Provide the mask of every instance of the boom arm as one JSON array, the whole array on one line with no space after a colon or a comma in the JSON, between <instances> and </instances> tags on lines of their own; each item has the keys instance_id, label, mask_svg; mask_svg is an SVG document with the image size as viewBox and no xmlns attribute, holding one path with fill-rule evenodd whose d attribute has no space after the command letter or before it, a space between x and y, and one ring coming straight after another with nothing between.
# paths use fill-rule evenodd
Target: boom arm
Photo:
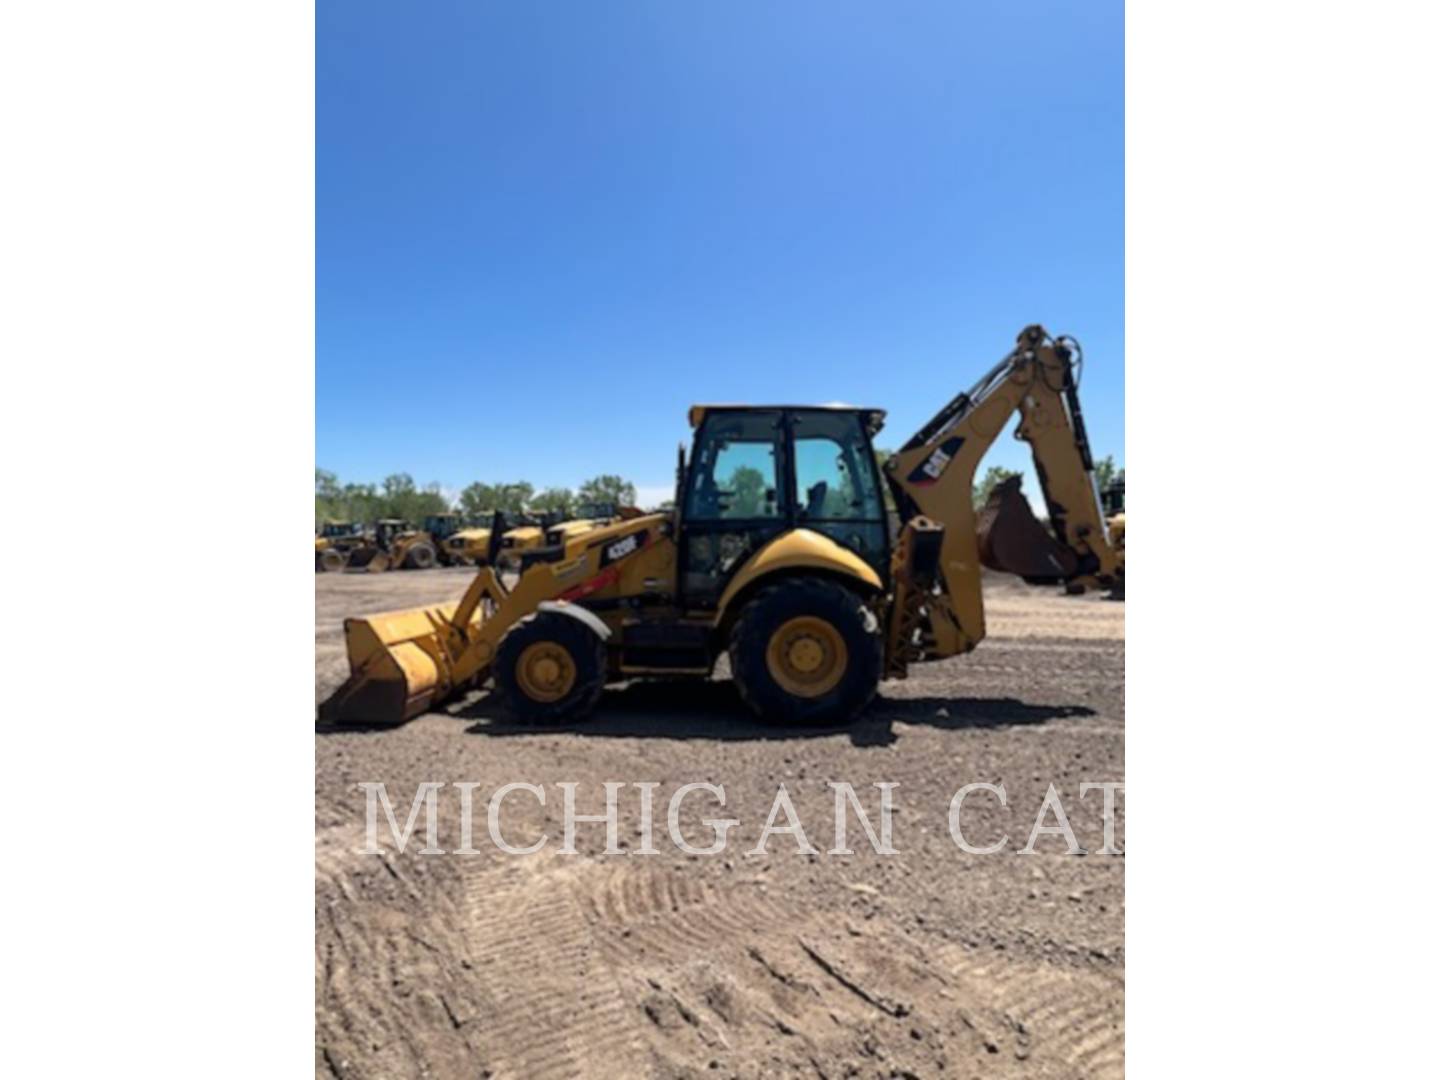
<instances>
[{"instance_id":1,"label":"boom arm","mask_svg":"<svg viewBox=\"0 0 1440 1080\"><path fill-rule=\"evenodd\" d=\"M1068 339L1052 339L1041 326L1029 326L1018 336L1016 348L969 391L958 395L886 462L885 471L909 533L943 528L933 590L927 582L910 597L910 605L922 605L929 622L914 658L934 658L969 651L985 637L980 581L981 564L1017 573L1033 581L1061 581L1072 591L1113 584L1121 570L1107 531L1080 408L1072 364L1078 346ZM1022 417L1015 436L1029 442L1051 521L1048 533L1035 521L1015 482L1004 487L978 520L971 500L976 468L1004 426L1016 411ZM906 567L897 565L897 588L906 589ZM898 550L905 554L917 546L904 535ZM891 638L891 651L917 647Z\"/></svg>"}]
</instances>

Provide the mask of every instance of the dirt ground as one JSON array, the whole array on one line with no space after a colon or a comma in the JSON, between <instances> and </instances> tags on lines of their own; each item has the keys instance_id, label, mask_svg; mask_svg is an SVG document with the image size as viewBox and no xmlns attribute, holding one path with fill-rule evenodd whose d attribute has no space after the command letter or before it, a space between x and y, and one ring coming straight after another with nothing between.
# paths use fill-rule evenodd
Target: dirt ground
<instances>
[{"instance_id":1,"label":"dirt ground","mask_svg":"<svg viewBox=\"0 0 1440 1080\"><path fill-rule=\"evenodd\" d=\"M907 681L885 683L870 709L848 730L778 729L753 722L729 683L639 682L609 689L592 719L568 729L524 729L504 722L479 693L392 731L316 733L316 1072L336 1077L989 1077L1109 1077L1123 1074L1124 856L1103 854L1102 791L1081 795L1081 783L1124 782L1124 602L1067 597L998 579L987 582L988 639L969 657L915 668ZM316 700L345 678L341 618L457 597L470 577L463 569L317 576ZM405 854L397 854L382 813L379 855L365 855L365 782L384 782L402 827L419 784L439 781L439 846L450 854L422 856L423 815ZM878 782L894 782L893 855L876 854L852 811L847 832L854 855L834 855L834 780L849 782L878 826ZM687 856L668 840L666 810L674 790L690 781L724 785L725 807L700 791L683 800L678 825L694 846L711 842L704 819L737 818L724 854ZM605 855L605 824L578 824L575 855L562 854L563 782L575 782L578 813L603 812L605 780L626 782L619 795L620 855ZM495 790L517 780L543 787L545 806L523 790L505 798L503 832L514 846L548 838L537 855L505 855L487 840L486 807ZM750 855L783 782L817 855L801 854L792 834L771 835L767 855ZM1086 855L1070 855L1061 836L1041 835L1034 855L1021 855L1052 783ZM997 854L968 855L952 841L947 817L953 793L969 782L1004 784L1006 806L985 790L966 797L961 825L972 846L1006 840ZM456 783L474 783L474 854L458 855L460 813ZM654 855L640 855L638 782L654 782ZM1116 845L1124 851L1124 792L1117 797Z\"/></svg>"}]
</instances>

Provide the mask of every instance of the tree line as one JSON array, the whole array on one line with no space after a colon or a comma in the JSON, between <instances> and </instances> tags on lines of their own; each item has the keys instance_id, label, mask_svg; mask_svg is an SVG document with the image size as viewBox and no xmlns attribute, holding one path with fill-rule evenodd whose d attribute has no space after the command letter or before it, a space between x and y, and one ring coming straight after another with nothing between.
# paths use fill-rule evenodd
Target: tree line
<instances>
[{"instance_id":1,"label":"tree line","mask_svg":"<svg viewBox=\"0 0 1440 1080\"><path fill-rule=\"evenodd\" d=\"M418 524L428 515L455 511L472 520L487 517L498 509L511 516L527 512L569 515L583 505L598 503L632 506L636 503L636 486L618 475L604 474L587 480L576 489L552 486L538 491L527 481L493 483L475 481L464 488L452 506L437 482L419 488L408 473L388 475L381 483L341 483L335 473L319 468L315 469L315 521L338 521L368 523L387 518L398 518ZM1019 473L998 465L989 467L972 491L975 508L982 507L995 485ZM1096 479L1102 492L1114 482L1124 483L1124 468L1116 468L1112 455L1095 462ZM754 477L747 477L742 499L758 503L765 479L756 471ZM877 450L881 465L891 452ZM888 486L885 491L886 504L892 503Z\"/></svg>"},{"instance_id":2,"label":"tree line","mask_svg":"<svg viewBox=\"0 0 1440 1080\"><path fill-rule=\"evenodd\" d=\"M533 485L524 481L491 484L477 481L466 486L452 505L437 482L419 488L407 472L389 475L380 483L342 483L334 472L315 468L315 514L317 523L327 521L366 523L388 518L402 519L419 525L429 515L453 512L477 519L489 516L497 509L514 516L523 512L571 514L584 504L607 503L628 507L636 503L635 485L620 476L605 474L587 480L576 489L552 486L537 492Z\"/></svg>"}]
</instances>

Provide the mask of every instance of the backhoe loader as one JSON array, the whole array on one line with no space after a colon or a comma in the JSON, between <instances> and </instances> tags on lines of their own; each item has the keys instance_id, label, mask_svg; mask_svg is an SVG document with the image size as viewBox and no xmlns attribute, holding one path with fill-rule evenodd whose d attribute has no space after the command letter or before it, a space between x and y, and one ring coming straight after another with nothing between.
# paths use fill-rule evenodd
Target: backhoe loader
<instances>
[{"instance_id":1,"label":"backhoe loader","mask_svg":"<svg viewBox=\"0 0 1440 1080\"><path fill-rule=\"evenodd\" d=\"M444 548L451 565L480 565L487 555L491 530L488 525L481 525L473 520L444 540Z\"/></svg>"},{"instance_id":2,"label":"backhoe loader","mask_svg":"<svg viewBox=\"0 0 1440 1080\"><path fill-rule=\"evenodd\" d=\"M494 565L503 565L510 568L518 568L525 553L545 547L545 531L559 520L556 514L549 513L536 516L526 513L514 521L506 521L507 528L503 532L496 558L500 560Z\"/></svg>"},{"instance_id":3,"label":"backhoe loader","mask_svg":"<svg viewBox=\"0 0 1440 1080\"><path fill-rule=\"evenodd\" d=\"M607 682L647 676L708 676L723 653L745 703L759 716L776 722L839 724L861 712L883 678L905 678L910 665L968 653L985 638L981 565L1074 590L1110 587L1122 571L1102 513L1077 388L1078 344L1032 325L1021 333L1014 349L967 392L957 395L879 469L871 442L885 419L881 409L797 406L694 406L689 413L695 441L687 464L682 452L674 510L618 521L572 539L531 563L509 588L493 566L503 528L497 519L489 555L458 602L345 620L351 676L319 709L322 723L398 724L490 679L498 700L518 720L551 723L580 718L595 706ZM978 519L971 500L975 468L1009 419L1019 413L1016 436L1031 445L1048 513L1048 527L1039 523L1016 485L991 500ZM900 523L894 534L888 524L881 482L892 491Z\"/></svg>"},{"instance_id":4,"label":"backhoe loader","mask_svg":"<svg viewBox=\"0 0 1440 1080\"><path fill-rule=\"evenodd\" d=\"M620 516L615 506L607 503L582 504L568 518L561 520L545 529L544 544L549 547L561 546L578 536L583 535L615 520Z\"/></svg>"}]
</instances>

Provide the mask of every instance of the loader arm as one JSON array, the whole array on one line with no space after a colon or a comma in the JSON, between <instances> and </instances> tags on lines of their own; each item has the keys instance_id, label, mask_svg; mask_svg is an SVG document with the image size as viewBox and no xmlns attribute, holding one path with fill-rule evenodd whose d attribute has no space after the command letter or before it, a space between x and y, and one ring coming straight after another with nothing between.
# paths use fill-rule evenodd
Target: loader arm
<instances>
[{"instance_id":1,"label":"loader arm","mask_svg":"<svg viewBox=\"0 0 1440 1080\"><path fill-rule=\"evenodd\" d=\"M900 674L907 659L933 659L970 651L985 635L980 566L1016 573L1030 581L1062 583L1070 592L1113 584L1122 571L1108 535L1080 408L1074 368L1079 346L1069 339L1052 339L1042 327L1032 325L1020 333L1015 349L968 391L957 396L885 463L885 473L905 524L897 551L897 602L889 649L891 671ZM1035 520L1016 480L1006 484L979 515L971 502L977 466L1011 417L1021 414L1015 436L1029 443L1050 519L1048 530ZM932 554L919 582L908 580L903 560L916 550L933 551L936 531L941 532L938 560ZM920 625L918 640L900 639Z\"/></svg>"},{"instance_id":2,"label":"loader arm","mask_svg":"<svg viewBox=\"0 0 1440 1080\"><path fill-rule=\"evenodd\" d=\"M494 565L481 566L458 602L344 620L344 628L351 675L319 708L320 721L392 725L419 715L488 676L502 639L516 624L543 609L574 616L593 628L599 624L580 602L618 592L621 575L646 553L665 542L666 516L648 514L572 539L550 559L535 564L522 573L513 587L507 588ZM492 558L504 520L497 515L491 538Z\"/></svg>"}]
</instances>

